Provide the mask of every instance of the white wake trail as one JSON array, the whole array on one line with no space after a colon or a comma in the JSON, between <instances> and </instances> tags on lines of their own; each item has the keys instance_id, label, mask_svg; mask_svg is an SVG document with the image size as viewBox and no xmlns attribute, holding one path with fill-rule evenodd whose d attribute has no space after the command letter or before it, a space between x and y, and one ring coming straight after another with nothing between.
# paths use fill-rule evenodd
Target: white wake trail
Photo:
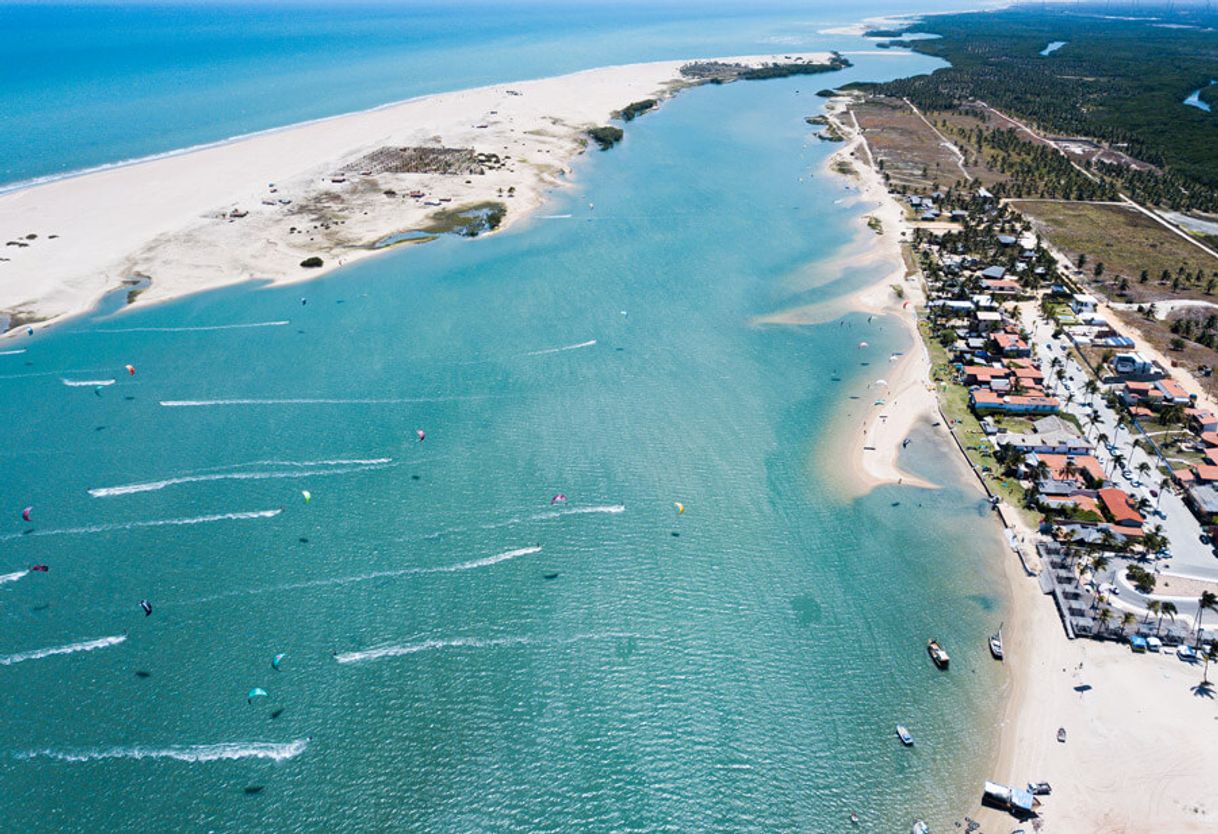
<instances>
[{"instance_id":1,"label":"white wake trail","mask_svg":"<svg viewBox=\"0 0 1218 834\"><path fill-rule=\"evenodd\" d=\"M89 526L85 527L42 530L38 528L28 532L7 534L0 536L0 541L22 539L28 536L82 535L165 526L184 526L233 520L249 520L271 518L281 514L282 508L256 511L225 513L185 518L161 519Z\"/></svg>"},{"instance_id":2,"label":"white wake trail","mask_svg":"<svg viewBox=\"0 0 1218 834\"><path fill-rule=\"evenodd\" d=\"M26 661L35 660L57 655L91 651L120 644L128 638L124 635L117 635L76 643L28 651L0 657L0 665L9 666Z\"/></svg>"},{"instance_id":3,"label":"white wake trail","mask_svg":"<svg viewBox=\"0 0 1218 834\"><path fill-rule=\"evenodd\" d=\"M203 332L258 328L285 326L291 324L289 320L204 326L158 327L139 327L115 329L100 329L92 332L106 334L170 332Z\"/></svg>"},{"instance_id":4,"label":"white wake trail","mask_svg":"<svg viewBox=\"0 0 1218 834\"><path fill-rule=\"evenodd\" d=\"M115 384L116 380L112 378L95 380L72 380L64 378L61 381L63 385L70 387L102 387Z\"/></svg>"},{"instance_id":5,"label":"white wake trail","mask_svg":"<svg viewBox=\"0 0 1218 834\"><path fill-rule=\"evenodd\" d=\"M227 480L247 480L292 479L335 475L377 470L386 468L390 460L384 459L372 464L324 469L303 469L294 471L242 472L227 472L182 476L156 481L135 483L110 487L94 488L88 490L89 495L96 498L119 496L160 490L172 486L193 483Z\"/></svg>"},{"instance_id":6,"label":"white wake trail","mask_svg":"<svg viewBox=\"0 0 1218 834\"><path fill-rule=\"evenodd\" d=\"M234 406L316 405L378 405L417 404L477 400L486 399L486 396L459 396L455 397L380 398L287 398L186 400L164 400L159 402L160 406L176 408Z\"/></svg>"},{"instance_id":7,"label":"white wake trail","mask_svg":"<svg viewBox=\"0 0 1218 834\"><path fill-rule=\"evenodd\" d=\"M597 344L597 340L593 339L584 342L558 347L544 349L526 353L525 356L537 356L551 354L585 348L593 346Z\"/></svg>"},{"instance_id":8,"label":"white wake trail","mask_svg":"<svg viewBox=\"0 0 1218 834\"><path fill-rule=\"evenodd\" d=\"M426 574L451 573L476 569L493 565L523 556L541 552L541 546L533 546L508 551L494 555L453 565L430 567L412 567L366 573L352 576L332 577L254 589L242 589L187 601L181 604L202 604L229 598L323 587L344 586L387 578Z\"/></svg>"},{"instance_id":9,"label":"white wake trail","mask_svg":"<svg viewBox=\"0 0 1218 834\"><path fill-rule=\"evenodd\" d=\"M57 750L47 749L26 751L13 754L15 758L28 760L42 758L74 763L115 759L165 759L184 762L199 762L232 761L252 758L279 761L291 760L305 751L310 739L299 739L289 743L244 742L160 748L130 747L121 747L87 750Z\"/></svg>"},{"instance_id":10,"label":"white wake trail","mask_svg":"<svg viewBox=\"0 0 1218 834\"><path fill-rule=\"evenodd\" d=\"M21 579L30 572L26 570L0 575L0 584L10 583Z\"/></svg>"},{"instance_id":11,"label":"white wake trail","mask_svg":"<svg viewBox=\"0 0 1218 834\"><path fill-rule=\"evenodd\" d=\"M12 350L0 351L0 356L14 355L18 355L26 353L26 349L18 349Z\"/></svg>"},{"instance_id":12,"label":"white wake trail","mask_svg":"<svg viewBox=\"0 0 1218 834\"><path fill-rule=\"evenodd\" d=\"M643 635L618 632L609 632L576 635L566 638L556 638L552 639L523 636L485 639L467 638L434 639L414 643L386 646L360 651L335 654L335 660L342 664L354 663L446 649L480 649L536 645L549 646L558 646L587 641L639 638Z\"/></svg>"}]
</instances>

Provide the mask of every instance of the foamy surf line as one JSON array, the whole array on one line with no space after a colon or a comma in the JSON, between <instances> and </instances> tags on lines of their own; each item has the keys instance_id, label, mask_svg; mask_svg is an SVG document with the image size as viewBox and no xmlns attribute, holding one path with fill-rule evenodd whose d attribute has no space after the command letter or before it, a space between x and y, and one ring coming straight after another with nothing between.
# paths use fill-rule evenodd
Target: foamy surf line
<instances>
[{"instance_id":1,"label":"foamy surf line","mask_svg":"<svg viewBox=\"0 0 1218 834\"><path fill-rule=\"evenodd\" d=\"M135 483L110 487L92 488L87 491L94 498L119 496L160 490L172 486L193 483L228 480L296 479L300 478L328 476L378 470L386 468L390 465L392 459L378 459L375 463L319 469L297 469L292 471L240 472L224 472L196 475L187 475L156 481Z\"/></svg>"},{"instance_id":2,"label":"foamy surf line","mask_svg":"<svg viewBox=\"0 0 1218 834\"><path fill-rule=\"evenodd\" d=\"M84 535L163 526L186 526L213 522L264 519L275 517L281 513L282 508L256 511L225 513L185 518L163 519L99 525L84 527L45 530L35 529L28 532L6 534L0 537L0 541L18 540L29 536Z\"/></svg>"},{"instance_id":3,"label":"foamy surf line","mask_svg":"<svg viewBox=\"0 0 1218 834\"><path fill-rule=\"evenodd\" d=\"M311 405L375 405L414 404L461 401L487 399L483 396L471 396L467 397L401 398L289 398L186 400L164 400L159 402L160 406L181 408L192 407L240 406Z\"/></svg>"},{"instance_id":4,"label":"foamy surf line","mask_svg":"<svg viewBox=\"0 0 1218 834\"><path fill-rule=\"evenodd\" d=\"M33 750L14 753L13 757L21 760L50 759L72 763L119 759L143 760L148 759L160 759L184 762L201 762L232 761L246 759L262 759L274 761L290 760L300 755L307 748L309 741L306 737L288 743L244 742L161 748L125 747L85 750Z\"/></svg>"},{"instance_id":5,"label":"foamy surf line","mask_svg":"<svg viewBox=\"0 0 1218 834\"><path fill-rule=\"evenodd\" d=\"M188 601L186 604L200 604L233 597L272 593L322 587L344 586L382 579L424 574L453 573L486 567L520 557L537 553L543 551L539 545L506 551L495 555L451 565L432 567L413 567L367 573L353 576L326 578L256 589L245 589Z\"/></svg>"},{"instance_id":6,"label":"foamy surf line","mask_svg":"<svg viewBox=\"0 0 1218 834\"><path fill-rule=\"evenodd\" d=\"M93 380L74 380L63 378L61 381L63 385L70 387L102 387L115 384L116 380L112 378Z\"/></svg>"},{"instance_id":7,"label":"foamy surf line","mask_svg":"<svg viewBox=\"0 0 1218 834\"><path fill-rule=\"evenodd\" d=\"M414 643L380 647L368 650L335 654L335 660L340 664L355 663L447 649L480 649L531 646L562 646L580 642L625 639L640 639L642 635L617 632L576 635L566 638L537 638L525 636L486 639L468 638L457 638L430 640Z\"/></svg>"},{"instance_id":8,"label":"foamy surf line","mask_svg":"<svg viewBox=\"0 0 1218 834\"><path fill-rule=\"evenodd\" d=\"M585 348L597 345L597 339L593 339L584 342L558 347L544 349L526 353L525 356L537 356L557 353Z\"/></svg>"},{"instance_id":9,"label":"foamy surf line","mask_svg":"<svg viewBox=\"0 0 1218 834\"><path fill-rule=\"evenodd\" d=\"M291 324L289 320L202 326L156 327L109 328L92 331L101 334L157 333L198 332L206 332L245 329L285 326Z\"/></svg>"},{"instance_id":10,"label":"foamy surf line","mask_svg":"<svg viewBox=\"0 0 1218 834\"><path fill-rule=\"evenodd\" d=\"M27 661L40 659L52 656L82 652L87 652L120 644L127 639L125 635L116 635L93 640L29 651L0 657L0 665L8 666Z\"/></svg>"}]
</instances>

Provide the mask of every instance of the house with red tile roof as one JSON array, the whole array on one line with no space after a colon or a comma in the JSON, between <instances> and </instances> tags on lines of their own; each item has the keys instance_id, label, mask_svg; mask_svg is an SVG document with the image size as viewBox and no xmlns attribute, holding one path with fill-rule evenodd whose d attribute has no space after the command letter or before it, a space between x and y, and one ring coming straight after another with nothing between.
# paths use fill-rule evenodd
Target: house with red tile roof
<instances>
[{"instance_id":1,"label":"house with red tile roof","mask_svg":"<svg viewBox=\"0 0 1218 834\"><path fill-rule=\"evenodd\" d=\"M1106 516L1110 518L1113 524L1121 528L1133 528L1140 529L1144 523L1145 519L1136 509L1132 498L1120 488L1110 487L1098 490L1098 495ZM1128 531L1121 529L1123 533Z\"/></svg>"},{"instance_id":2,"label":"house with red tile roof","mask_svg":"<svg viewBox=\"0 0 1218 834\"><path fill-rule=\"evenodd\" d=\"M1056 413L1060 408L1060 403L1055 397L1037 396L1002 396L994 392L979 388L970 391L970 404L975 412L1024 413Z\"/></svg>"}]
</instances>

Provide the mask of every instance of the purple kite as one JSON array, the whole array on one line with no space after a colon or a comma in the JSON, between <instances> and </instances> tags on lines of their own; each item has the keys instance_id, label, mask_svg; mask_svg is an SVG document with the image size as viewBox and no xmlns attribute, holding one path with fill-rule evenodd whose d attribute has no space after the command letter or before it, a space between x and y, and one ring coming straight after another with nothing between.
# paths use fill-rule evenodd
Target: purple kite
<instances>
[{"instance_id":1,"label":"purple kite","mask_svg":"<svg viewBox=\"0 0 1218 834\"><path fill-rule=\"evenodd\" d=\"M31 516L33 508L32 506L26 506L22 512L22 517L24 521L29 522L31 521Z\"/></svg>"},{"instance_id":2,"label":"purple kite","mask_svg":"<svg viewBox=\"0 0 1218 834\"><path fill-rule=\"evenodd\" d=\"M568 499L565 494L559 493L554 496L549 504L552 506L557 503L566 503Z\"/></svg>"}]
</instances>

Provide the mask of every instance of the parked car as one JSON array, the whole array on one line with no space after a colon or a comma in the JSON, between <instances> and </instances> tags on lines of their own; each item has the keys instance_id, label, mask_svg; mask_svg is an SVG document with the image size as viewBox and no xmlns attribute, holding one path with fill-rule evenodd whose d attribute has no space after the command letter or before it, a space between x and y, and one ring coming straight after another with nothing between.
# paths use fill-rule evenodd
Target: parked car
<instances>
[{"instance_id":1,"label":"parked car","mask_svg":"<svg viewBox=\"0 0 1218 834\"><path fill-rule=\"evenodd\" d=\"M1200 535L1200 542L1203 544L1210 544L1211 540L1209 535L1203 531Z\"/></svg>"},{"instance_id":2,"label":"parked car","mask_svg":"<svg viewBox=\"0 0 1218 834\"><path fill-rule=\"evenodd\" d=\"M1124 469L1121 473L1123 477L1127 480L1132 480L1133 476L1132 471L1128 469Z\"/></svg>"}]
</instances>

